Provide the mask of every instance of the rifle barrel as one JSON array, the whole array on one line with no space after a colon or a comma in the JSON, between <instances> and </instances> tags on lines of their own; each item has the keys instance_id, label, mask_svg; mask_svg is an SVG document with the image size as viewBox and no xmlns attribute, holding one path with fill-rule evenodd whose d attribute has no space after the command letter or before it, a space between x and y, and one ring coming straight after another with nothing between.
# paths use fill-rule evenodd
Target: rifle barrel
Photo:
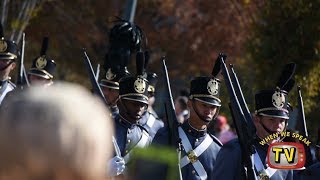
<instances>
[{"instance_id":1,"label":"rifle barrel","mask_svg":"<svg viewBox=\"0 0 320 180\"><path fill-rule=\"evenodd\" d=\"M87 54L85 49L83 47L84 58L85 56L84 60L85 64L86 65L90 80L92 85L93 91L93 93L99 96L107 106L107 102L97 81L95 77L95 76L92 66L91 62Z\"/></svg>"}]
</instances>

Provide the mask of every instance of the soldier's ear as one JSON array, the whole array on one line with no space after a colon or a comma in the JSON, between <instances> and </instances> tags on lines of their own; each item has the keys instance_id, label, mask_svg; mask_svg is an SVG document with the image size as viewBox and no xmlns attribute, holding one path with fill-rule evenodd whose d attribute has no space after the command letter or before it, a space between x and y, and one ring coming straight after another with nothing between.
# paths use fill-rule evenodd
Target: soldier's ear
<instances>
[{"instance_id":1,"label":"soldier's ear","mask_svg":"<svg viewBox=\"0 0 320 180\"><path fill-rule=\"evenodd\" d=\"M14 62L12 62L11 65L11 70L12 70L16 67L16 63Z\"/></svg>"},{"instance_id":2,"label":"soldier's ear","mask_svg":"<svg viewBox=\"0 0 320 180\"><path fill-rule=\"evenodd\" d=\"M192 109L192 105L193 101L192 99L188 99L187 104L189 110Z\"/></svg>"},{"instance_id":3,"label":"soldier's ear","mask_svg":"<svg viewBox=\"0 0 320 180\"><path fill-rule=\"evenodd\" d=\"M255 114L254 115L253 113L252 118L254 121L255 122L260 122L261 117L259 115Z\"/></svg>"}]
</instances>

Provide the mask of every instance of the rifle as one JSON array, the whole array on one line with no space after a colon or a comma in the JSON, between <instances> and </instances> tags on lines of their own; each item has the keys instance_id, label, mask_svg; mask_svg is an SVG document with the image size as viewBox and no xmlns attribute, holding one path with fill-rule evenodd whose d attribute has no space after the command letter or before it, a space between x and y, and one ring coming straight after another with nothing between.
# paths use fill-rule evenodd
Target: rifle
<instances>
[{"instance_id":1,"label":"rifle","mask_svg":"<svg viewBox=\"0 0 320 180\"><path fill-rule=\"evenodd\" d=\"M178 129L179 123L176 116L174 103L171 90L169 77L166 64L165 63L165 57L162 57L163 70L165 77L164 75L165 80L166 96L167 99L164 104L165 106L166 118L168 123L169 133L169 141L170 145L177 149L178 153L178 162L179 174L180 180L182 180L182 177L180 164L182 145L181 140L178 133Z\"/></svg>"},{"instance_id":2,"label":"rifle","mask_svg":"<svg viewBox=\"0 0 320 180\"><path fill-rule=\"evenodd\" d=\"M100 64L98 64L96 69L95 78L97 82L99 80L100 68Z\"/></svg>"},{"instance_id":3,"label":"rifle","mask_svg":"<svg viewBox=\"0 0 320 180\"><path fill-rule=\"evenodd\" d=\"M132 23L134 22L134 18L137 4L137 0L127 0L127 4L124 16L126 18L124 19Z\"/></svg>"},{"instance_id":4,"label":"rifle","mask_svg":"<svg viewBox=\"0 0 320 180\"><path fill-rule=\"evenodd\" d=\"M18 64L18 71L19 69L17 77L17 83L16 83L18 87L20 87L22 90L24 85L30 86L29 85L29 84L26 74L24 66L24 62L25 46L25 33L23 33L22 35L21 48L20 46L21 52Z\"/></svg>"},{"instance_id":5,"label":"rifle","mask_svg":"<svg viewBox=\"0 0 320 180\"><path fill-rule=\"evenodd\" d=\"M234 68L233 64L229 64L231 65L229 66L231 71L231 79L234 84L235 84L234 89L239 101L239 103L244 114L246 121L247 119L248 126L248 130L250 130L249 134L253 135L252 136L252 137L256 135L256 128L253 122L252 117L246 102L242 92L240 84L238 80L238 78L234 69Z\"/></svg>"},{"instance_id":6,"label":"rifle","mask_svg":"<svg viewBox=\"0 0 320 180\"><path fill-rule=\"evenodd\" d=\"M297 86L298 98L298 117L297 115L298 121L300 121L302 125L302 127L301 132L304 137L308 138L308 132L306 122L305 116L304 109L303 101L301 93L301 87L299 86ZM304 147L306 151L306 161L305 166L307 167L313 164L312 156L310 147L304 144Z\"/></svg>"},{"instance_id":7,"label":"rifle","mask_svg":"<svg viewBox=\"0 0 320 180\"><path fill-rule=\"evenodd\" d=\"M86 52L86 50L85 48L81 49L83 50L84 56L84 62L88 72L92 87L93 91L93 95L94 94L100 97L107 106L107 102L97 81L93 70L91 62Z\"/></svg>"},{"instance_id":8,"label":"rifle","mask_svg":"<svg viewBox=\"0 0 320 180\"><path fill-rule=\"evenodd\" d=\"M226 84L230 97L230 103L229 105L230 109L236 129L242 153L243 164L246 169L245 175L247 179L252 180L256 180L257 178L254 168L253 155L256 151L253 142L255 135L253 135L254 130L250 129L249 123L253 123L252 118L247 107L246 106L245 101L243 97L241 88L238 82L236 74L232 72L232 80L230 77L227 67L225 63L226 55L220 53L217 59L217 63L221 63L222 74L225 80ZM249 113L246 116L245 113ZM241 105L240 102L238 102L241 101Z\"/></svg>"}]
</instances>

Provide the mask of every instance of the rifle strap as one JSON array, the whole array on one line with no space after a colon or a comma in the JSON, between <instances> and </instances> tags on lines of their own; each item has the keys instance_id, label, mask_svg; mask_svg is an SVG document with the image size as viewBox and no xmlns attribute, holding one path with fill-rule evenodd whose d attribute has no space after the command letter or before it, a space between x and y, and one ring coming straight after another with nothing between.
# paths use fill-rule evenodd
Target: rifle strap
<instances>
[{"instance_id":1,"label":"rifle strap","mask_svg":"<svg viewBox=\"0 0 320 180\"><path fill-rule=\"evenodd\" d=\"M178 128L179 134L180 139L181 137L182 144L187 155L182 158L180 162L181 168L182 168L187 165L187 164L192 163L193 166L197 173L200 177L202 179L207 179L207 174L203 166L199 160L198 159L199 156L210 146L213 141L209 134L208 133L203 141L203 142L194 149L192 149L192 147L188 138L184 131L181 127Z\"/></svg>"},{"instance_id":2,"label":"rifle strap","mask_svg":"<svg viewBox=\"0 0 320 180\"><path fill-rule=\"evenodd\" d=\"M135 147L139 147L142 148L146 146L147 146L148 141L149 139L149 135L147 131L146 130L142 130L142 135L139 141L138 142L135 146ZM130 153L133 148L123 157L126 163L129 161L130 157Z\"/></svg>"},{"instance_id":3,"label":"rifle strap","mask_svg":"<svg viewBox=\"0 0 320 180\"><path fill-rule=\"evenodd\" d=\"M9 86L8 87L9 83L7 79L2 86L1 88L0 86L0 105L2 101L8 92L12 91L14 88L13 86Z\"/></svg>"},{"instance_id":4,"label":"rifle strap","mask_svg":"<svg viewBox=\"0 0 320 180\"><path fill-rule=\"evenodd\" d=\"M259 178L262 179L266 177L267 175L269 178L278 170L269 167L265 169L260 157L257 151L256 151L254 155L254 164L256 169L258 173Z\"/></svg>"},{"instance_id":5,"label":"rifle strap","mask_svg":"<svg viewBox=\"0 0 320 180\"><path fill-rule=\"evenodd\" d=\"M153 126L156 119L155 118L151 113L149 113L149 117L146 124L149 128L153 128L151 127Z\"/></svg>"}]
</instances>

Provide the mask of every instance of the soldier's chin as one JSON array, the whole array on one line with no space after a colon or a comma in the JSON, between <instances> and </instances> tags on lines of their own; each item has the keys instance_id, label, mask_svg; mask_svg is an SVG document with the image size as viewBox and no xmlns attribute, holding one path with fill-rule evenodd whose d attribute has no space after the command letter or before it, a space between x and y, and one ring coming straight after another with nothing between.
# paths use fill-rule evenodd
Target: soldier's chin
<instances>
[{"instance_id":1,"label":"soldier's chin","mask_svg":"<svg viewBox=\"0 0 320 180\"><path fill-rule=\"evenodd\" d=\"M201 119L205 122L210 123L212 120L212 118L208 117L201 117Z\"/></svg>"}]
</instances>

